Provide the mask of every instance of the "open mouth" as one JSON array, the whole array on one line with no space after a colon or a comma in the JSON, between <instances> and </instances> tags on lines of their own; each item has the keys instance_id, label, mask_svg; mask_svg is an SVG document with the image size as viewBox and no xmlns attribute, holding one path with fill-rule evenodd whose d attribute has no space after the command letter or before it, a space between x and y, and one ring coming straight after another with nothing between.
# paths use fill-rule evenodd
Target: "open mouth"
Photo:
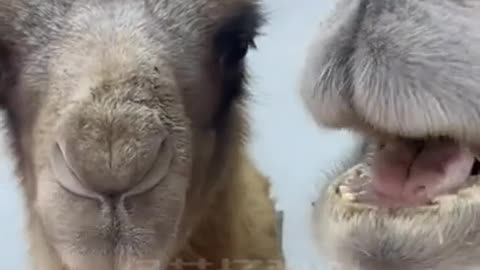
<instances>
[{"instance_id":1,"label":"open mouth","mask_svg":"<svg viewBox=\"0 0 480 270\"><path fill-rule=\"evenodd\" d=\"M340 181L336 188L336 194L346 201L375 206L393 208L428 206L438 204L445 198L452 198L459 199L475 188L480 186L480 163L470 149L450 139L441 138L425 140L394 139L378 145L370 160L360 166L355 167L353 172L349 172L345 178Z\"/></svg>"}]
</instances>

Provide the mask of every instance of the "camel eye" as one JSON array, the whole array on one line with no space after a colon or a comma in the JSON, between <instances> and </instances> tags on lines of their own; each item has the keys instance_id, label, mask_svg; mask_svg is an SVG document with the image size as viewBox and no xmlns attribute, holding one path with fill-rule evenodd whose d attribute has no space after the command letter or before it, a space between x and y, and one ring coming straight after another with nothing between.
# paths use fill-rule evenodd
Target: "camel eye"
<instances>
[{"instance_id":1,"label":"camel eye","mask_svg":"<svg viewBox=\"0 0 480 270\"><path fill-rule=\"evenodd\" d=\"M238 37L232 39L230 43L224 48L225 50L223 57L223 64L226 66L231 66L237 64L244 59L248 52L249 48L255 48L255 44L253 39Z\"/></svg>"},{"instance_id":2,"label":"camel eye","mask_svg":"<svg viewBox=\"0 0 480 270\"><path fill-rule=\"evenodd\" d=\"M252 48L257 48L254 41L258 34L258 29L262 24L264 19L254 6L248 6L238 12L232 17L226 19L216 30L213 37L213 52L215 64L215 74L221 85L221 89L219 92L216 110L214 118L212 122L214 126L221 126L231 107L234 102L245 93L245 86L247 79L247 72L244 60L248 52Z\"/></svg>"},{"instance_id":3,"label":"camel eye","mask_svg":"<svg viewBox=\"0 0 480 270\"><path fill-rule=\"evenodd\" d=\"M231 69L235 70L242 67L242 63L250 48L256 48L254 40L258 33L258 29L263 22L263 18L255 9L247 8L225 21L216 32L214 39L214 44L215 54L220 62L222 69Z\"/></svg>"},{"instance_id":4,"label":"camel eye","mask_svg":"<svg viewBox=\"0 0 480 270\"><path fill-rule=\"evenodd\" d=\"M235 33L223 33L219 38L217 42L217 46L220 59L221 63L224 68L234 67L240 63L244 59L247 54L249 49L255 47L254 39L250 37L241 34Z\"/></svg>"},{"instance_id":5,"label":"camel eye","mask_svg":"<svg viewBox=\"0 0 480 270\"><path fill-rule=\"evenodd\" d=\"M216 53L219 61L219 77L221 81L223 90L221 91L219 105L216 115L218 116L214 122L221 122L218 118L219 117L223 116L237 98L243 94L244 90L244 85L246 77L246 73L243 61L250 48L255 46L252 38L247 38L236 33L223 33L217 40L217 49Z\"/></svg>"}]
</instances>

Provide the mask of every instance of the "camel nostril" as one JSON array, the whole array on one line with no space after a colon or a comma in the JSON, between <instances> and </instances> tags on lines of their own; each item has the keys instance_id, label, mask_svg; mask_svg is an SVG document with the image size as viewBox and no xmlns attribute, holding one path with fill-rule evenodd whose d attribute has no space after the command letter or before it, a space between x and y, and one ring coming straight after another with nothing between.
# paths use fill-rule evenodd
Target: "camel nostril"
<instances>
[{"instance_id":1,"label":"camel nostril","mask_svg":"<svg viewBox=\"0 0 480 270\"><path fill-rule=\"evenodd\" d=\"M169 164L173 153L167 149L168 142L166 137L152 137L140 141L132 140L125 140L110 144L88 143L72 138L59 140L56 149L57 153L52 166L56 167L58 172L59 167L64 166L63 173L57 173L58 182L69 182L66 189L74 188L73 193L79 189L88 190L88 193L94 193L106 199L124 194L134 190L138 193L138 186L143 186L142 181L147 181L146 186L151 187L157 182L161 180L168 168L160 165L165 164ZM158 171L156 167L160 166L163 171ZM77 182L72 187L72 181ZM154 175L151 175L153 170ZM69 177L68 181L65 178Z\"/></svg>"}]
</instances>

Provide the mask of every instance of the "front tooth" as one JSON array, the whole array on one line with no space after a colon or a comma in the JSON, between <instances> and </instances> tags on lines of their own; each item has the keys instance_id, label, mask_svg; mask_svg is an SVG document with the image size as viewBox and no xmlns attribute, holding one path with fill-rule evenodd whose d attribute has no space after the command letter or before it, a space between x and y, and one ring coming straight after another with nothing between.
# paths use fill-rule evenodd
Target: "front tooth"
<instances>
[{"instance_id":1,"label":"front tooth","mask_svg":"<svg viewBox=\"0 0 480 270\"><path fill-rule=\"evenodd\" d=\"M352 193L341 193L341 198L348 201L352 202L356 200L356 196Z\"/></svg>"},{"instance_id":2,"label":"front tooth","mask_svg":"<svg viewBox=\"0 0 480 270\"><path fill-rule=\"evenodd\" d=\"M352 191L348 186L344 185L340 185L338 188L340 193L344 194L345 193L352 193Z\"/></svg>"}]
</instances>

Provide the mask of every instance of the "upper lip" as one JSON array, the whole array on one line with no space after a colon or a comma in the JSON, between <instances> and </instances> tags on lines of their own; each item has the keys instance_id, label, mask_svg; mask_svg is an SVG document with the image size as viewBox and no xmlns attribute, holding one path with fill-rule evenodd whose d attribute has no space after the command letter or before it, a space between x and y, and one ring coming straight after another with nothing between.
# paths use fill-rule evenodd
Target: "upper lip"
<instances>
[{"instance_id":1,"label":"upper lip","mask_svg":"<svg viewBox=\"0 0 480 270\"><path fill-rule=\"evenodd\" d=\"M50 155L50 164L60 186L69 192L82 197L92 199L103 201L105 200L104 195L98 193L86 186L71 168L65 158L60 145L55 143ZM174 158L174 152L168 155L157 155L163 157L167 156L170 158L157 158L152 166L143 177L142 181L134 187L126 192L121 194L121 198L127 197L146 192L156 186L166 177L168 173ZM170 140L166 140L159 148L159 153L163 151L174 151L168 141Z\"/></svg>"},{"instance_id":2,"label":"upper lip","mask_svg":"<svg viewBox=\"0 0 480 270\"><path fill-rule=\"evenodd\" d=\"M82 185L80 180L74 173L70 167L65 159L60 146L58 143L54 143L50 156L50 164L54 174L58 180L58 184L63 188L68 191L76 195L87 198L99 200L102 200L102 197L98 194L84 185Z\"/></svg>"}]
</instances>

